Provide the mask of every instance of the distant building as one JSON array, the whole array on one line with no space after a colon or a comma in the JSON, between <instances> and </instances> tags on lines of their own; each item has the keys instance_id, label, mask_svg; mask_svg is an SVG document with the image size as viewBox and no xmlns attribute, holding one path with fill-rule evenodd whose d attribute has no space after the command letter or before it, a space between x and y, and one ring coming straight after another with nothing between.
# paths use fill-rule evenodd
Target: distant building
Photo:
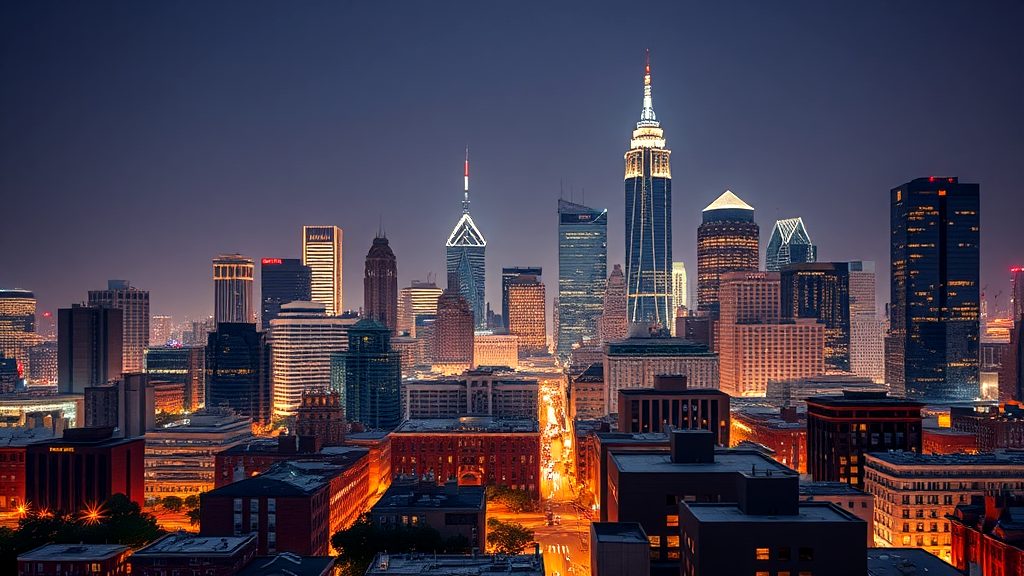
<instances>
[{"instance_id":1,"label":"distant building","mask_svg":"<svg viewBox=\"0 0 1024 576\"><path fill-rule=\"evenodd\" d=\"M401 422L401 371L399 354L391 349L390 340L391 330L375 321L366 319L359 321L348 330L348 351L333 354L331 362L331 386L343 395L346 407L345 414L347 419L373 429L392 429Z\"/></svg>"},{"instance_id":2,"label":"distant building","mask_svg":"<svg viewBox=\"0 0 1024 576\"><path fill-rule=\"evenodd\" d=\"M432 347L432 362L434 369L446 374L459 373L474 366L474 328L473 313L467 300L456 290L448 289L437 300L437 319L433 326Z\"/></svg>"},{"instance_id":3,"label":"distant building","mask_svg":"<svg viewBox=\"0 0 1024 576\"><path fill-rule=\"evenodd\" d=\"M602 308L603 312L598 322L600 339L603 343L622 339L628 336L628 324L625 278L620 264L615 264L606 284L603 299Z\"/></svg>"},{"instance_id":4,"label":"distant building","mask_svg":"<svg viewBox=\"0 0 1024 576\"><path fill-rule=\"evenodd\" d=\"M677 338L653 336L639 336L605 344L604 375L607 391L607 413L618 413L618 391L625 388L653 388L655 377L660 374L676 374L686 376L689 385L695 388L718 389L718 357L702 345Z\"/></svg>"},{"instance_id":5,"label":"distant building","mask_svg":"<svg viewBox=\"0 0 1024 576\"><path fill-rule=\"evenodd\" d=\"M305 225L302 231L302 263L311 269L311 300L323 304L327 316L339 316L344 310L343 293L343 232L340 227L328 225Z\"/></svg>"},{"instance_id":6,"label":"distant building","mask_svg":"<svg viewBox=\"0 0 1024 576\"><path fill-rule=\"evenodd\" d=\"M206 351L206 407L211 408L227 407L241 415L266 424L271 418L272 405L269 350L264 333L256 330L255 324L245 323L220 323L215 332L209 333Z\"/></svg>"},{"instance_id":7,"label":"distant building","mask_svg":"<svg viewBox=\"0 0 1024 576\"><path fill-rule=\"evenodd\" d=\"M254 264L252 258L239 254L224 254L213 259L214 285L215 295L214 320L217 324L224 323L255 323L255 318L253 303L253 292Z\"/></svg>"},{"instance_id":8,"label":"distant building","mask_svg":"<svg viewBox=\"0 0 1024 576\"><path fill-rule=\"evenodd\" d=\"M146 374L138 373L126 373L117 381L101 386L86 387L84 394L85 427L109 427L118 429L117 435L125 438L140 437L145 435L147 431L155 427L155 419L156 409L154 384L150 382Z\"/></svg>"},{"instance_id":9,"label":"distant building","mask_svg":"<svg viewBox=\"0 0 1024 576\"><path fill-rule=\"evenodd\" d=\"M886 381L894 393L931 401L955 401L972 400L979 396L980 287L979 282L979 184L959 183L956 177L944 178L929 177L916 179L891 190L891 327L886 342Z\"/></svg>"},{"instance_id":10,"label":"distant building","mask_svg":"<svg viewBox=\"0 0 1024 576\"><path fill-rule=\"evenodd\" d=\"M509 371L489 369L466 371L459 379L406 381L402 384L402 391L404 408L403 413L405 419L446 418L457 418L463 416L490 416L498 418L535 418L538 412L538 380L523 378Z\"/></svg>"},{"instance_id":11,"label":"distant building","mask_svg":"<svg viewBox=\"0 0 1024 576\"><path fill-rule=\"evenodd\" d=\"M607 415L607 390L604 377L603 364L599 362L595 362L578 375L570 379L568 390L570 409L570 417L575 420L580 419L596 419Z\"/></svg>"},{"instance_id":12,"label":"distant building","mask_svg":"<svg viewBox=\"0 0 1024 576\"><path fill-rule=\"evenodd\" d=\"M702 211L702 222L697 232L697 310L717 314L720 275L731 272L757 272L759 265L759 227L754 221L754 208L727 189L723 194Z\"/></svg>"},{"instance_id":13,"label":"distant building","mask_svg":"<svg viewBox=\"0 0 1024 576\"><path fill-rule=\"evenodd\" d=\"M128 576L131 572L128 562L132 552L129 547L115 544L47 544L33 550L19 554L17 558L17 575L22 576L63 576L72 574L114 576Z\"/></svg>"},{"instance_id":14,"label":"distant building","mask_svg":"<svg viewBox=\"0 0 1024 576\"><path fill-rule=\"evenodd\" d=\"M884 391L885 387L865 377L844 375L829 375L815 375L798 378L768 380L765 398L768 402L778 407L789 406L802 406L807 398L814 396L833 395L842 394L844 390L859 391Z\"/></svg>"},{"instance_id":15,"label":"distant building","mask_svg":"<svg viewBox=\"0 0 1024 576\"><path fill-rule=\"evenodd\" d=\"M122 372L141 372L144 368L144 353L149 343L150 333L150 315L149 292L133 287L125 280L109 280L107 290L91 290L88 294L89 306L122 309Z\"/></svg>"},{"instance_id":16,"label":"distant building","mask_svg":"<svg viewBox=\"0 0 1024 576\"><path fill-rule=\"evenodd\" d=\"M374 240L365 260L364 281L364 317L377 321L395 332L398 324L398 286L396 257L389 244L387 237L381 232Z\"/></svg>"},{"instance_id":17,"label":"distant building","mask_svg":"<svg viewBox=\"0 0 1024 576\"><path fill-rule=\"evenodd\" d=\"M654 377L653 388L627 388L618 390L618 431L630 433L667 432L672 429L705 430L712 432L716 445L728 447L730 430L730 406L728 394L712 389L688 388L686 376L658 375Z\"/></svg>"},{"instance_id":18,"label":"distant building","mask_svg":"<svg viewBox=\"0 0 1024 576\"><path fill-rule=\"evenodd\" d=\"M82 394L87 386L99 385L119 378L122 371L122 324L123 312L119 309L74 305L70 308L58 309L58 386L61 393Z\"/></svg>"},{"instance_id":19,"label":"distant building","mask_svg":"<svg viewBox=\"0 0 1024 576\"><path fill-rule=\"evenodd\" d=\"M345 407L341 400L342 396L339 391L326 388L307 389L303 392L300 406L296 409L295 432L297 436L312 436L317 438L322 446L339 446L344 444L345 434L347 426L344 411Z\"/></svg>"},{"instance_id":20,"label":"distant building","mask_svg":"<svg viewBox=\"0 0 1024 576\"><path fill-rule=\"evenodd\" d=\"M885 373L884 336L883 321L879 319L876 308L876 279L874 262L866 261L852 261L848 263L849 269L850 342L850 371L855 375L869 378L878 383L884 383Z\"/></svg>"},{"instance_id":21,"label":"distant building","mask_svg":"<svg viewBox=\"0 0 1024 576\"><path fill-rule=\"evenodd\" d=\"M436 316L438 299L441 295L442 289L437 287L434 282L422 282L414 280L409 287L405 287L400 290L398 303L397 320L397 332L402 333L407 333L413 336L418 336L415 331L417 319Z\"/></svg>"},{"instance_id":22,"label":"distant building","mask_svg":"<svg viewBox=\"0 0 1024 576\"><path fill-rule=\"evenodd\" d=\"M150 322L150 346L163 346L168 345L174 335L175 330L173 317L169 315L152 315Z\"/></svg>"},{"instance_id":23,"label":"distant building","mask_svg":"<svg viewBox=\"0 0 1024 576\"><path fill-rule=\"evenodd\" d=\"M969 434L974 438L976 449L984 453L1002 449L1024 449L1024 407L1012 404L999 405L955 406L950 408L950 426L952 430Z\"/></svg>"},{"instance_id":24,"label":"distant building","mask_svg":"<svg viewBox=\"0 0 1024 576\"><path fill-rule=\"evenodd\" d=\"M470 486L497 485L526 491L536 498L540 496L540 435L536 418L520 420L465 417L457 419L407 420L391 434L392 474L398 475L432 476L439 484L453 478L461 485Z\"/></svg>"},{"instance_id":25,"label":"distant building","mask_svg":"<svg viewBox=\"0 0 1024 576\"><path fill-rule=\"evenodd\" d=\"M548 353L545 287L537 276L521 275L508 284L508 317L509 333L518 338L518 348L520 356L527 356Z\"/></svg>"},{"instance_id":26,"label":"distant building","mask_svg":"<svg viewBox=\"0 0 1024 576\"><path fill-rule=\"evenodd\" d=\"M13 358L24 367L29 365L28 349L39 342L39 337L36 333L36 298L31 291L19 289L0 289L0 357Z\"/></svg>"},{"instance_id":27,"label":"distant building","mask_svg":"<svg viewBox=\"0 0 1024 576\"><path fill-rule=\"evenodd\" d=\"M672 281L673 307L673 316L677 318L679 309L687 307L687 293L688 287L685 263L681 261L673 262ZM675 330L674 323L671 330ZM673 336L680 336L674 333Z\"/></svg>"},{"instance_id":28,"label":"distant building","mask_svg":"<svg viewBox=\"0 0 1024 576\"><path fill-rule=\"evenodd\" d=\"M446 240L446 272L449 279L448 289L457 291L466 301L474 319L474 326L482 329L486 328L485 304L485 254L487 241L476 225L470 214L469 187L469 166L468 150L464 166L464 196L462 202L462 215Z\"/></svg>"},{"instance_id":29,"label":"distant building","mask_svg":"<svg viewBox=\"0 0 1024 576\"><path fill-rule=\"evenodd\" d=\"M778 220L775 222L765 254L765 271L779 271L785 266L791 264L812 263L817 261L817 247L812 243L801 217Z\"/></svg>"},{"instance_id":30,"label":"distant building","mask_svg":"<svg viewBox=\"0 0 1024 576\"><path fill-rule=\"evenodd\" d=\"M327 316L323 304L315 302L290 302L282 306L277 318L271 321L269 331L271 354L271 372L274 400L274 413L276 417L293 416L300 405L303 392L310 388L329 388L331 381L331 355L346 349L348 324L344 319Z\"/></svg>"},{"instance_id":31,"label":"distant building","mask_svg":"<svg viewBox=\"0 0 1024 576\"><path fill-rule=\"evenodd\" d=\"M141 507L144 503L144 475L143 462L144 442L142 438L113 438L111 428L75 428L65 430L63 438L34 443L27 446L26 452L25 499L36 509L76 514L81 510L101 504L115 494L123 494Z\"/></svg>"},{"instance_id":32,"label":"distant building","mask_svg":"<svg viewBox=\"0 0 1024 576\"><path fill-rule=\"evenodd\" d=\"M824 325L824 366L831 371L851 372L851 328L850 265L844 262L790 263L781 267L781 314L783 318L816 319Z\"/></svg>"},{"instance_id":33,"label":"distant building","mask_svg":"<svg viewBox=\"0 0 1024 576\"><path fill-rule=\"evenodd\" d=\"M167 574L202 574L206 576L235 576L256 557L257 548L255 535L216 537L202 536L185 532L177 532L164 535L134 552L129 559L132 576L163 576Z\"/></svg>"},{"instance_id":34,"label":"distant building","mask_svg":"<svg viewBox=\"0 0 1024 576\"><path fill-rule=\"evenodd\" d=\"M746 442L756 443L771 451L771 457L782 464L802 474L807 474L806 454L807 450L807 426L806 413L798 413L795 407L785 407L779 411L760 409L753 407L746 407L731 413L731 431L730 440L733 446Z\"/></svg>"},{"instance_id":35,"label":"distant building","mask_svg":"<svg viewBox=\"0 0 1024 576\"><path fill-rule=\"evenodd\" d=\"M261 258L261 328L266 331L270 325L270 321L277 317L283 304L296 301L311 301L312 297L311 293L312 271L308 266L303 265L301 259L274 258Z\"/></svg>"},{"instance_id":36,"label":"distant building","mask_svg":"<svg viewBox=\"0 0 1024 576\"><path fill-rule=\"evenodd\" d=\"M399 479L394 482L369 511L368 516L371 523L385 529L401 527L427 526L438 531L443 539L464 538L468 546L482 550L486 549L486 502L484 486L460 486L453 479L439 487L435 481L423 482L416 479Z\"/></svg>"},{"instance_id":37,"label":"distant building","mask_svg":"<svg viewBox=\"0 0 1024 576\"><path fill-rule=\"evenodd\" d=\"M58 382L58 343L54 341L48 341L28 347L28 381L33 384L48 385L56 386Z\"/></svg>"},{"instance_id":38,"label":"distant building","mask_svg":"<svg viewBox=\"0 0 1024 576\"><path fill-rule=\"evenodd\" d=\"M539 278L542 276L542 267L526 266L517 266L515 267L503 267L501 276L502 284L502 301L501 318L503 327L505 332L509 332L509 287L513 281L522 276L531 276Z\"/></svg>"},{"instance_id":39,"label":"distant building","mask_svg":"<svg viewBox=\"0 0 1024 576\"><path fill-rule=\"evenodd\" d=\"M159 346L148 348L145 353L145 371L153 381L177 383L184 385L184 408L189 411L200 410L206 404L206 348L198 346Z\"/></svg>"},{"instance_id":40,"label":"distant building","mask_svg":"<svg viewBox=\"0 0 1024 576\"><path fill-rule=\"evenodd\" d=\"M602 301L607 275L607 210L601 210L560 199L558 203L559 263L557 324L559 329L555 333L557 354L567 356L575 343L598 339L598 320L602 313ZM507 315L507 307L502 312Z\"/></svg>"},{"instance_id":41,"label":"distant building","mask_svg":"<svg viewBox=\"0 0 1024 576\"><path fill-rule=\"evenodd\" d=\"M473 356L475 366L502 366L514 369L518 367L519 361L519 337L512 335L486 334L476 334L474 338L474 349Z\"/></svg>"},{"instance_id":42,"label":"distant building","mask_svg":"<svg viewBox=\"0 0 1024 576\"><path fill-rule=\"evenodd\" d=\"M921 403L901 398L887 396L885 392L862 392L844 391L842 396L820 396L807 398L807 439L808 471L814 481L841 481L860 487L864 487L865 469L865 455L869 453L896 450L920 452L922 445Z\"/></svg>"}]
</instances>

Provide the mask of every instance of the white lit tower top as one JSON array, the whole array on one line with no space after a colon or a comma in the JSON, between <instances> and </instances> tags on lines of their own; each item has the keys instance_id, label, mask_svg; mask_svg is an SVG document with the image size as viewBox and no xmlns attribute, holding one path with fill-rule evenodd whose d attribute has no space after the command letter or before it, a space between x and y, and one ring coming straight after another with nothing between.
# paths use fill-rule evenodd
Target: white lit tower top
<instances>
[{"instance_id":1,"label":"white lit tower top","mask_svg":"<svg viewBox=\"0 0 1024 576\"><path fill-rule=\"evenodd\" d=\"M446 270L449 280L449 288L455 288L451 283L452 279L456 282L459 292L465 297L473 312L476 326L481 327L486 326L486 318L484 313L485 285L485 257L486 239L476 225L470 213L469 186L469 163L467 146L464 164L464 193L462 203L462 214L446 241Z\"/></svg>"}]
</instances>

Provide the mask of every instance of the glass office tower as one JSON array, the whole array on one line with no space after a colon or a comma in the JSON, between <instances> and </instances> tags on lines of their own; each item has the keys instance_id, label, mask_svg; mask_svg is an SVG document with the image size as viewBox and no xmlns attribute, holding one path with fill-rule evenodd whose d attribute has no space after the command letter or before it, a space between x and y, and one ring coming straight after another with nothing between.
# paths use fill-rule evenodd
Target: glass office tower
<instances>
[{"instance_id":1,"label":"glass office tower","mask_svg":"<svg viewBox=\"0 0 1024 576\"><path fill-rule=\"evenodd\" d=\"M600 210L563 200L558 200L559 228L559 260L557 338L556 353L563 356L570 354L573 343L597 338L597 324L603 310L602 302L607 273L607 210Z\"/></svg>"}]
</instances>

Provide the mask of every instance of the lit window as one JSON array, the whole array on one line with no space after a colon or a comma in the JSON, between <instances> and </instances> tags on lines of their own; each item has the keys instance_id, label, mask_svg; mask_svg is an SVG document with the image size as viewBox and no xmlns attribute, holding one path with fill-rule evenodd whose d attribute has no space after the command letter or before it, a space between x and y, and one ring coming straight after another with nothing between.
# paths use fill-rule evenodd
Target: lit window
<instances>
[{"instance_id":1,"label":"lit window","mask_svg":"<svg viewBox=\"0 0 1024 576\"><path fill-rule=\"evenodd\" d=\"M769 549L767 548L756 548L755 552L755 556L756 560L770 560Z\"/></svg>"},{"instance_id":2,"label":"lit window","mask_svg":"<svg viewBox=\"0 0 1024 576\"><path fill-rule=\"evenodd\" d=\"M678 515L667 515L666 518L666 524L665 522L666 527L678 527L679 518Z\"/></svg>"}]
</instances>

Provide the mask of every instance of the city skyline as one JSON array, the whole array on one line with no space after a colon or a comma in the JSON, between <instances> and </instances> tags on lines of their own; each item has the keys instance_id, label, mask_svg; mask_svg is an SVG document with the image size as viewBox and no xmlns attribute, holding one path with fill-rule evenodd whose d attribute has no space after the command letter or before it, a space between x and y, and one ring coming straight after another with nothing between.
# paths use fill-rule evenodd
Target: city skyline
<instances>
[{"instance_id":1,"label":"city skyline","mask_svg":"<svg viewBox=\"0 0 1024 576\"><path fill-rule=\"evenodd\" d=\"M213 313L208 261L219 253L238 252L253 257L300 257L297 232L305 224L325 222L340 226L349 237L345 308L361 305L360 258L378 225L380 213L401 263L399 286L445 269L437 249L456 215L457 166L467 142L474 147L474 217L488 236L487 302L500 303L500 269L526 261L554 270L557 262L554 198L563 196L609 209L609 265L624 263L620 180L623 128L636 120L636 80L648 43L658 78L658 118L671 134L677 180L673 206L673 256L693 266L700 209L728 187L756 207L764 247L773 221L797 212L812 224L821 261L870 260L878 264L877 301L887 302L887 193L893 186L924 175L953 176L982 185L981 286L1008 294L1010 265L1020 264L1013 229L1014 158L1020 157L1022 114L1011 104L1023 81L1008 71L1021 50L999 32L1012 19L994 10L952 6L870 7L844 15L844 32L833 39L801 31L837 17L833 10L806 10L779 25L796 38L785 41L756 26L767 8L727 17L713 7L690 12L666 5L666 22L649 22L652 31L667 29L679 14L704 24L685 37L655 41L620 37L609 30L638 18L610 19L605 8L581 17L596 25L566 37L553 32L580 15L558 6L529 23L541 37L538 43L515 53L484 45L468 54L463 45L485 44L482 30L464 25L473 18L498 26L496 10L476 6L454 24L443 24L456 8L445 5L434 13L413 8L393 23L415 40L425 34L435 40L420 57L378 45L372 24L344 39L330 26L351 17L374 23L373 7L327 8L295 16L308 40L264 63L255 56L261 30L274 42L291 43L294 31L277 23L270 10L221 40L204 36L199 17L164 6L113 15L80 5L65 13L83 25L68 30L44 8L23 6L17 20L36 23L33 34L3 25L12 47L0 59L11 72L12 90L0 98L12 121L0 141L16 153L0 160L0 187L14 191L11 211L25 215L0 231L5 246L48 226L79 230L83 221L105 253L101 257L59 234L0 256L0 285L34 291L44 312L82 301L82 292L111 278L127 278L152 294L152 313L194 317ZM164 50L195 41L217 56L185 76L173 97L164 94L165 75L143 64L165 61ZM885 42L911 23L917 28L959 26L969 42L925 47ZM938 76L960 78L959 88L893 100L891 87ZM79 51L72 60L52 60L35 48L43 41ZM363 43L358 61L337 50L315 51L316 42ZM108 212L91 209L87 197L110 193L120 202ZM80 33L91 24L112 34L109 46ZM375 174L388 173L389 185L371 194L362 194ZM140 16L148 35L136 37L127 23ZM371 135L367 123L389 116L387 128ZM386 159L369 152L383 143L394 146ZM547 160L552 145L567 150L556 163ZM102 126L105 146L94 146L90 135ZM820 50L804 51L800 42L810 36ZM576 40L613 38L600 48ZM180 37L160 16L180 20ZM442 26L454 26L452 40L439 39ZM596 94L576 106L571 93ZM457 68L462 77L431 85ZM237 61L251 64L217 79ZM369 96L358 85L383 85ZM110 56L116 65L95 79ZM123 97L116 93L130 81L135 88ZM220 124L199 120L220 112ZM860 46L846 55L852 36ZM296 93L275 91L286 82ZM551 105L573 113L550 114Z\"/></svg>"}]
</instances>

